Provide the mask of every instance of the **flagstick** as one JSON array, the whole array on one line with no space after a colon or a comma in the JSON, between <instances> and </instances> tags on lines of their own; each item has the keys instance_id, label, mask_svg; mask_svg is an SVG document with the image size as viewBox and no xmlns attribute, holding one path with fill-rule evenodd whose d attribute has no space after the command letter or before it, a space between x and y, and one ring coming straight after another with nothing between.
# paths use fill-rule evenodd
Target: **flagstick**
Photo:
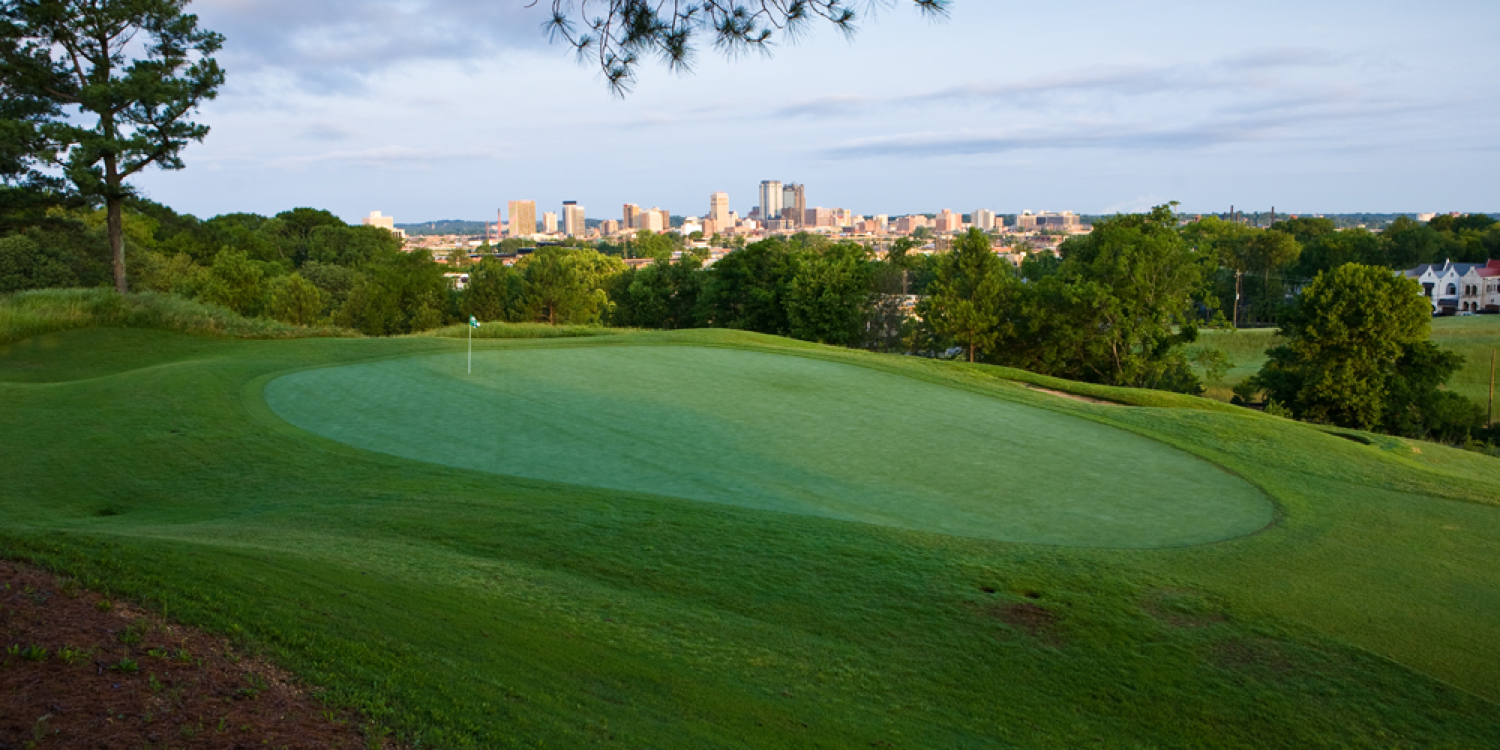
<instances>
[{"instance_id":1,"label":"flagstick","mask_svg":"<svg viewBox=\"0 0 1500 750\"><path fill-rule=\"evenodd\" d=\"M468 349L468 353L467 374L472 374L472 336L473 326L469 324Z\"/></svg>"}]
</instances>

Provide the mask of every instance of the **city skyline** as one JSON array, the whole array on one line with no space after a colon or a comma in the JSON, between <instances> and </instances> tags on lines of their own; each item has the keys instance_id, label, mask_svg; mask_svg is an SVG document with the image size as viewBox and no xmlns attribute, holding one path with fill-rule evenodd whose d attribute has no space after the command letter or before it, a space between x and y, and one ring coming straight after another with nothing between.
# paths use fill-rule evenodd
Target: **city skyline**
<instances>
[{"instance_id":1,"label":"city skyline","mask_svg":"<svg viewBox=\"0 0 1500 750\"><path fill-rule=\"evenodd\" d=\"M614 99L596 73L540 34L545 8L454 0L245 4L199 1L191 9L228 40L220 57L229 81L198 118L213 129L205 142L186 149L186 171L146 173L136 182L145 196L201 216L240 211L271 213L298 206L324 207L353 222L375 207L415 220L487 216L506 195L529 195L541 205L617 206L630 199L701 215L702 196L727 188L742 215L759 202L746 193L769 175L817 186L809 205L841 205L863 216L984 205L1007 211L1065 209L1092 214L1137 210L1176 199L1191 213L1223 212L1230 204L1324 212L1500 211L1500 188L1489 177L1500 164L1494 128L1500 103L1485 94L1500 65L1490 40L1500 28L1500 10L1493 3L1441 1L1423 10L1427 17L1464 18L1464 24L1413 24L1410 8L1396 4L1296 4L1273 0L1249 15L1226 7L1152 0L1128 5L1065 1L1049 11L1067 33L1035 34L1018 25L1013 5L958 0L947 23L928 23L902 4L865 20L852 43L819 26L796 44L778 44L773 57L727 60L706 49L692 74L673 75L648 63L633 94ZM529 101L525 115L476 95L504 80L511 101Z\"/></svg>"}]
</instances>

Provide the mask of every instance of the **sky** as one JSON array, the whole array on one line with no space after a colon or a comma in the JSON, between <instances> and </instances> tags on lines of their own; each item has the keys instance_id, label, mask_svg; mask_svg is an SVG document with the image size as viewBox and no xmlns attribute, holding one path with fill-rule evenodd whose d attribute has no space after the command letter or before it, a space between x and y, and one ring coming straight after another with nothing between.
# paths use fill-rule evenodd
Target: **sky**
<instances>
[{"instance_id":1,"label":"sky","mask_svg":"<svg viewBox=\"0 0 1500 750\"><path fill-rule=\"evenodd\" d=\"M674 73L648 60L628 97L613 96L600 74L542 31L551 3L505 0L195 0L188 9L227 39L218 56L228 81L197 116L212 132L185 152L186 170L146 173L135 182L145 196L200 217L235 212L273 213L299 206L323 207L352 222L376 209L402 223L446 219L492 220L508 200L536 199L539 213L576 199L592 218L619 218L624 202L702 216L714 191L728 192L733 210L749 213L761 180L804 183L809 207L846 208L861 215L953 211L1114 213L1176 201L1186 213L1277 210L1282 213L1500 211L1500 4L1489 0L1259 2L1136 0L1017 3L1006 0L953 0L946 20L928 21L906 0L864 12L852 40L825 24L775 46L773 54L728 59L704 46L689 74Z\"/></svg>"}]
</instances>

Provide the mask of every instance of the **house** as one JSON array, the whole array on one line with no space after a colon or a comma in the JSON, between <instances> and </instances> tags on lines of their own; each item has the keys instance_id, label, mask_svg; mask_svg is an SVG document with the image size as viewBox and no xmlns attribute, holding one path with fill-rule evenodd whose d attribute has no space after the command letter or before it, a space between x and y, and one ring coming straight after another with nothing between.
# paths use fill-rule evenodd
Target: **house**
<instances>
[{"instance_id":1,"label":"house","mask_svg":"<svg viewBox=\"0 0 1500 750\"><path fill-rule=\"evenodd\" d=\"M1482 275L1493 271L1500 275L1500 265L1493 261L1489 264L1471 263L1454 263L1446 260L1443 264L1424 264L1402 272L1406 277L1414 279L1422 286L1423 295L1430 300L1434 315L1451 315L1461 312L1475 312L1485 309L1484 290L1486 278L1493 284L1495 278ZM1496 303L1500 306L1500 296Z\"/></svg>"},{"instance_id":2,"label":"house","mask_svg":"<svg viewBox=\"0 0 1500 750\"><path fill-rule=\"evenodd\" d=\"M1492 259L1485 266L1475 270L1479 280L1480 292L1479 311L1490 313L1500 313L1500 259Z\"/></svg>"}]
</instances>

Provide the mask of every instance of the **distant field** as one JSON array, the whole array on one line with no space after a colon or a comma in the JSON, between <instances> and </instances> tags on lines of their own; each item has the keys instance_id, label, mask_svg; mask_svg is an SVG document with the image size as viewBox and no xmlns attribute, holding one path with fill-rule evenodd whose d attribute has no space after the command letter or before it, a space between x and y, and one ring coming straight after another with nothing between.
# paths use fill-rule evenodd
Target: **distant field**
<instances>
[{"instance_id":1,"label":"distant field","mask_svg":"<svg viewBox=\"0 0 1500 750\"><path fill-rule=\"evenodd\" d=\"M1450 389L1482 404L1488 400L1491 351L1500 350L1500 315L1475 315L1477 316L1435 318L1432 325L1432 340L1443 347L1457 352L1465 356L1465 365L1449 382ZM1201 331L1198 345L1211 346L1225 352L1235 366L1221 384L1208 384L1208 397L1229 401L1233 386L1259 371L1266 361L1265 351L1277 345L1276 329L1247 329L1239 331Z\"/></svg>"},{"instance_id":2,"label":"distant field","mask_svg":"<svg viewBox=\"0 0 1500 750\"><path fill-rule=\"evenodd\" d=\"M856 352L731 331L637 332L582 338L475 339L475 375L462 373L467 342L448 338L232 340L152 330L81 328L0 344L0 556L32 560L225 637L294 671L333 705L356 707L415 747L468 748L611 745L660 748L924 747L1385 748L1500 747L1500 459L1370 434L1356 440L1204 399L1061 382L1000 368ZM1221 542L1162 548L1103 538L1045 540L1035 529L1082 534L1143 524L1159 531L1170 509L1233 508L1241 482L1275 503L1271 525ZM1086 403L1028 389L1031 382L1139 407Z\"/></svg>"}]
</instances>

